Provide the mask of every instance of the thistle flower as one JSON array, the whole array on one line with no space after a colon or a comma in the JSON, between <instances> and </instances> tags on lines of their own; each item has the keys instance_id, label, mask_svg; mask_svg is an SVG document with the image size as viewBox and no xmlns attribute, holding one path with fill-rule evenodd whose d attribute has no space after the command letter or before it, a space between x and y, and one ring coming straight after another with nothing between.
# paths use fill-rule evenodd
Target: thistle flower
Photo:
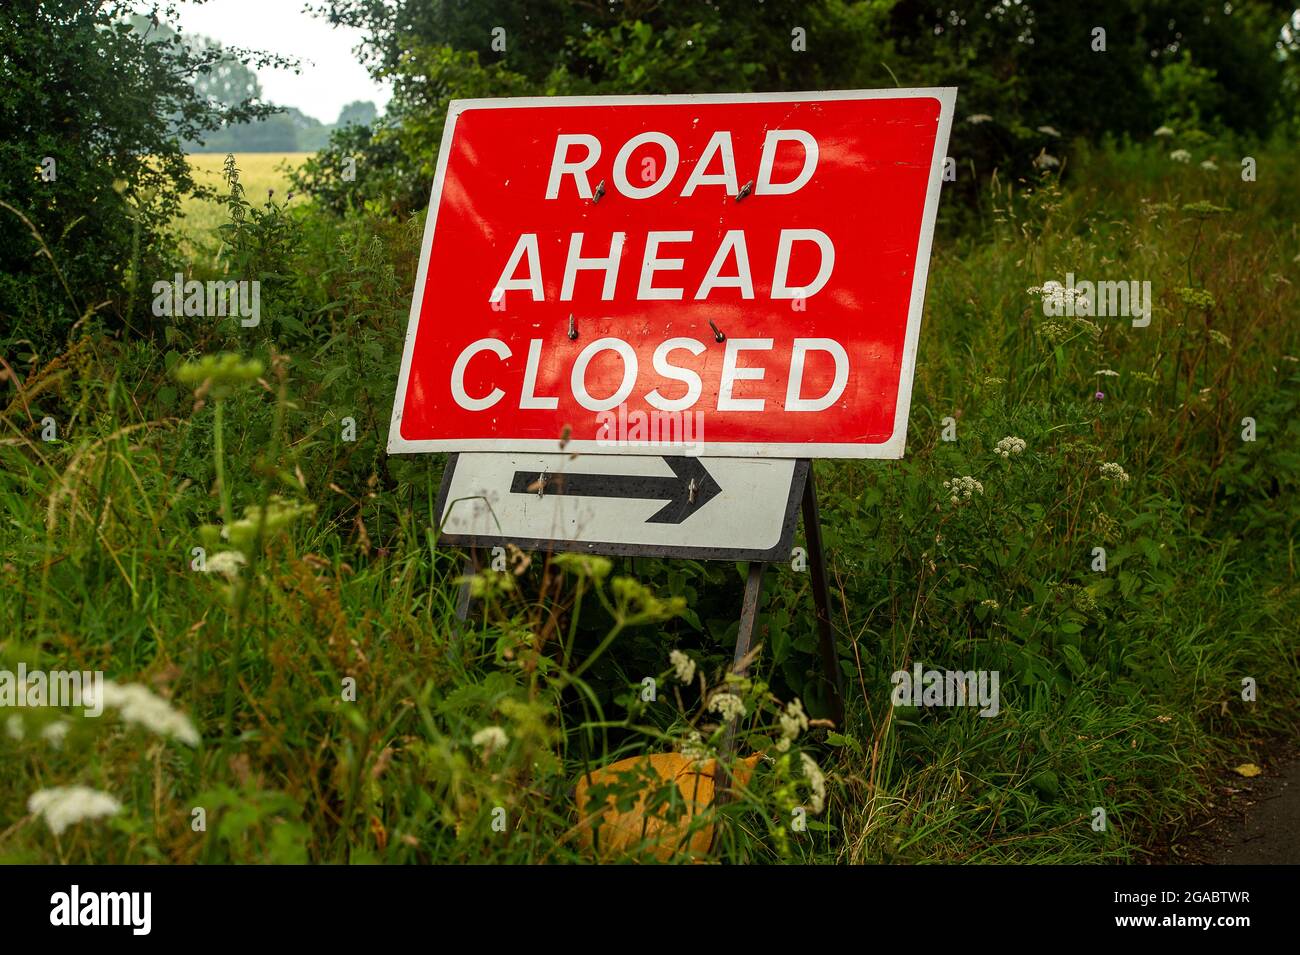
<instances>
[{"instance_id":1,"label":"thistle flower","mask_svg":"<svg viewBox=\"0 0 1300 955\"><path fill-rule=\"evenodd\" d=\"M82 786L70 786L38 790L30 796L27 805L28 811L34 815L43 817L54 835L61 835L69 826L81 821L115 815L121 810L121 804L108 794Z\"/></svg>"},{"instance_id":2,"label":"thistle flower","mask_svg":"<svg viewBox=\"0 0 1300 955\"><path fill-rule=\"evenodd\" d=\"M1125 483L1129 481L1129 477L1120 464L1113 462L1103 463L1100 467L1100 472L1103 478L1107 480L1113 480L1119 483Z\"/></svg>"},{"instance_id":3,"label":"thistle flower","mask_svg":"<svg viewBox=\"0 0 1300 955\"><path fill-rule=\"evenodd\" d=\"M1099 401L1104 401L1106 396L1105 393L1099 390L1094 395L1094 400Z\"/></svg>"},{"instance_id":4,"label":"thistle flower","mask_svg":"<svg viewBox=\"0 0 1300 955\"><path fill-rule=\"evenodd\" d=\"M504 748L509 742L508 734L501 727L493 725L479 730L472 737L471 741L473 745L481 749L485 758L489 757L497 751Z\"/></svg>"},{"instance_id":5,"label":"thistle flower","mask_svg":"<svg viewBox=\"0 0 1300 955\"><path fill-rule=\"evenodd\" d=\"M139 725L160 736L174 738L190 746L197 746L201 738L189 717L171 706L169 702L142 685L136 684L122 685L107 679L102 686L104 707L118 710L120 716L125 722ZM94 698L95 690L93 686L84 694L88 706L93 707L97 704Z\"/></svg>"},{"instance_id":6,"label":"thistle flower","mask_svg":"<svg viewBox=\"0 0 1300 955\"><path fill-rule=\"evenodd\" d=\"M729 721L742 717L746 715L746 708L742 698L734 694L722 692L714 695L710 701L708 710L718 713L724 720Z\"/></svg>"},{"instance_id":7,"label":"thistle flower","mask_svg":"<svg viewBox=\"0 0 1300 955\"><path fill-rule=\"evenodd\" d=\"M694 678L696 667L695 661L680 650L672 650L670 654L670 661L678 681L684 684L690 684Z\"/></svg>"},{"instance_id":8,"label":"thistle flower","mask_svg":"<svg viewBox=\"0 0 1300 955\"><path fill-rule=\"evenodd\" d=\"M801 763L804 775L808 778L812 793L810 801L813 814L819 814L824 806L826 791L826 781L824 775L815 761L807 753L800 753Z\"/></svg>"},{"instance_id":9,"label":"thistle flower","mask_svg":"<svg viewBox=\"0 0 1300 955\"><path fill-rule=\"evenodd\" d=\"M1026 447L1026 442L1021 438L1012 436L1008 436L998 441L994 449L994 453L1002 458L1007 459L1012 455L1022 453Z\"/></svg>"}]
</instances>

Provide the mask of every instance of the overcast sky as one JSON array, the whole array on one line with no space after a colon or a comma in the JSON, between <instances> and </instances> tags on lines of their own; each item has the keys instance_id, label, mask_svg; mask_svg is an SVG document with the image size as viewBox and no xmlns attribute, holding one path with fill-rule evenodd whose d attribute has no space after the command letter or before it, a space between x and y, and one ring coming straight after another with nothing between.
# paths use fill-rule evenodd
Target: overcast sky
<instances>
[{"instance_id":1,"label":"overcast sky","mask_svg":"<svg viewBox=\"0 0 1300 955\"><path fill-rule=\"evenodd\" d=\"M342 106L354 100L373 100L382 112L388 98L387 90L373 82L352 51L361 37L358 30L331 27L327 20L304 13L305 0L209 0L201 5L182 3L179 10L179 25L184 32L206 35L227 46L237 46L298 57L303 61L299 75L289 70L262 69L257 71L265 99L278 105L293 106L325 123L334 123Z\"/></svg>"}]
</instances>

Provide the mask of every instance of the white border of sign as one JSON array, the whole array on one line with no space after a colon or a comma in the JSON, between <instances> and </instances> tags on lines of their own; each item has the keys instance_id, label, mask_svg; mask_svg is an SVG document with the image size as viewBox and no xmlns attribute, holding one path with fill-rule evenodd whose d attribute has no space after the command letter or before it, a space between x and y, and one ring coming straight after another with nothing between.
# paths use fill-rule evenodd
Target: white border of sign
<instances>
[{"instance_id":1,"label":"white border of sign","mask_svg":"<svg viewBox=\"0 0 1300 955\"><path fill-rule=\"evenodd\" d=\"M545 97L453 100L450 104L438 158L400 370L387 448L389 453L504 451L555 452L559 446L559 435L554 439L441 439L407 440L401 436L399 426L402 416L421 305L424 299L432 243L453 134L459 115L467 110L516 107L678 105L754 102L806 102L858 99L934 98L940 103L940 115L918 246L904 345L893 437L884 443L761 443L702 441L700 456L882 459L903 457L922 313L944 164L953 118L957 87L783 93ZM644 455L657 453L657 449L643 445L621 447L590 440L570 440L564 450L581 453L624 453Z\"/></svg>"}]
</instances>

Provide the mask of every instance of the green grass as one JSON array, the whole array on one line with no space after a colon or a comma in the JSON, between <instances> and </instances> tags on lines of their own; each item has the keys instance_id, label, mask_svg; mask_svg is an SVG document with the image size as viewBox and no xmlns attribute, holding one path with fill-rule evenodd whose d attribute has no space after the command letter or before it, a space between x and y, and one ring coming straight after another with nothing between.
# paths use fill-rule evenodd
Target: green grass
<instances>
[{"instance_id":1,"label":"green grass","mask_svg":"<svg viewBox=\"0 0 1300 955\"><path fill-rule=\"evenodd\" d=\"M803 732L782 754L778 713L796 695L820 713L809 575L780 565L767 578L753 680L730 689L747 701L742 748L773 754L727 813L713 857L727 861L912 862L1089 862L1139 859L1210 803L1208 781L1295 727L1300 373L1293 226L1299 212L1294 151L1261 152L1259 183L1138 151L1083 153L1061 183L986 182L979 214L941 234L932 265L906 459L816 464L849 704L847 726ZM483 603L462 637L451 619L462 556L433 546L440 457L388 459L383 449L421 224L327 219L307 207L284 208L247 183L246 222L224 235L223 268L266 273L267 319L252 338L232 327L166 326L154 341L120 342L86 331L49 364L19 367L0 398L0 666L103 668L113 680L147 684L192 718L203 739L195 749L112 718L69 720L61 749L38 736L52 712L22 713L24 739L0 735L0 858L11 861L129 862L260 861L512 862L580 860L571 788L586 766L680 746L693 730L716 746L719 721L700 686L675 682L668 652L688 652L708 689L721 685L734 638L743 566L650 560L618 563L512 555L508 572L479 575ZM1051 329L1027 289L1070 272L1081 278L1151 280L1157 309L1148 329L1108 318ZM891 707L891 672L923 666L1001 672L1001 713ZM25 809L32 791L77 782L113 793L122 812L54 835ZM261 375L195 393L174 373L201 354L225 350L259 357ZM240 550L247 562L235 579L190 569L193 547ZM800 753L827 773L825 808L794 832L792 810L816 802ZM984 490L954 508L942 482L969 474ZM509 745L486 755L472 737L488 725L505 729ZM248 540L223 541L216 529L249 509ZM1003 461L992 448L1008 434L1025 440L1025 452ZM38 439L45 415L59 423L58 442ZM339 441L341 418L357 420L357 442ZM1106 462L1120 463L1130 481L1105 480ZM1241 440L1242 418L1256 419L1258 441ZM1107 548L1106 572L1092 571L1093 547ZM944 418L957 420L957 441L941 441ZM658 679L655 701L642 700L642 678ZM1242 700L1242 679L1258 683L1256 702Z\"/></svg>"}]
</instances>

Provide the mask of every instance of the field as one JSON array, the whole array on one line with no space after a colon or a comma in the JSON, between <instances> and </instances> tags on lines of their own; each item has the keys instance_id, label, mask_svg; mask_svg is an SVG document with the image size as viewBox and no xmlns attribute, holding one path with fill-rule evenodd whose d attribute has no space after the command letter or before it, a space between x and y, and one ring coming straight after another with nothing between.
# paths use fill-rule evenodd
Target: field
<instances>
[{"instance_id":1,"label":"field","mask_svg":"<svg viewBox=\"0 0 1300 955\"><path fill-rule=\"evenodd\" d=\"M768 756L719 818L709 859L730 862L1088 862L1147 859L1217 802L1215 780L1232 767L1262 760L1276 734L1294 733L1298 699L1296 534L1300 511L1300 329L1296 321L1297 153L1281 147L1259 154L1260 181L1248 182L1202 143L1190 165L1170 161L1167 148L1082 149L1069 171L1021 183L985 177L975 212L945 206L930 281L905 460L816 463L849 709L845 726L823 725L808 574L791 565L770 572L760 618L761 652L747 681L727 680L744 566L510 553L507 567L472 577L477 609L462 633L452 617L464 556L435 544L440 457L390 459L383 451L422 221L326 220L298 197L286 206L277 156L239 157L247 215L224 239L222 267L264 275L264 322L251 337L230 322L170 321L150 339L79 336L59 358L28 364L0 410L1 666L104 670L124 694L106 719L37 709L11 716L0 741L0 861L90 862L547 862L589 860L572 791L586 769L639 753L717 749L724 713L744 707L740 751ZM1039 286L1077 277L1152 282L1153 321L1044 316ZM999 712L891 705L895 673L915 666L1000 673ZM28 809L32 792L77 783L113 795L112 817L56 833ZM203 247L227 207L192 207L183 228ZM54 441L39 436L46 415L60 424ZM611 787L628 801L643 779ZM203 157L203 175L218 175L220 157Z\"/></svg>"},{"instance_id":2,"label":"field","mask_svg":"<svg viewBox=\"0 0 1300 955\"><path fill-rule=\"evenodd\" d=\"M261 200L273 192L285 198L289 190L289 171L300 165L309 153L244 153L234 155L248 196ZM178 225L190 242L210 241L216 227L226 220L225 211L218 203L190 196L186 199ZM194 179L197 185L209 188L219 188L222 184L222 172L225 156L217 153L195 153L188 156ZM302 202L301 196L289 202Z\"/></svg>"}]
</instances>

